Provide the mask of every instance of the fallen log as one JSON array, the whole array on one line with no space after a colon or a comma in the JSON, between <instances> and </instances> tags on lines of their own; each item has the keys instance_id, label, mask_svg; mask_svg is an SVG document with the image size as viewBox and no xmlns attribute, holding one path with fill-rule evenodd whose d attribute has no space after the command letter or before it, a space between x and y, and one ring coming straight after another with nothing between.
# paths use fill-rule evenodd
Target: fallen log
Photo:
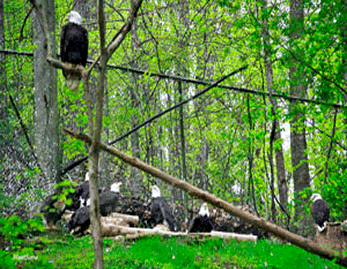
<instances>
[{"instance_id":1,"label":"fallen log","mask_svg":"<svg viewBox=\"0 0 347 269\"><path fill-rule=\"evenodd\" d=\"M226 232L214 231L212 230L210 235L213 237L218 237L226 239L234 239L238 241L251 241L255 242L257 241L257 237L256 235L248 234L244 234L230 233Z\"/></svg>"},{"instance_id":2,"label":"fallen log","mask_svg":"<svg viewBox=\"0 0 347 269\"><path fill-rule=\"evenodd\" d=\"M110 224L106 224L102 223L102 235L111 237L120 236L120 235L131 239L145 236L154 235L162 235L175 236L192 237L196 236L203 237L219 237L225 239L234 239L238 241L251 241L255 242L257 240L257 236L253 235L248 235L232 233L215 231L211 231L211 233L196 233L176 232L172 232L169 230L165 230L161 228L155 228L151 229L147 228L141 228L127 227Z\"/></svg>"},{"instance_id":3,"label":"fallen log","mask_svg":"<svg viewBox=\"0 0 347 269\"><path fill-rule=\"evenodd\" d=\"M102 232L103 236L117 236L121 235L127 237L133 238L136 237L140 237L146 235L152 235L157 234L175 236L186 234L184 233L167 231L167 230L158 229L152 228L154 229L146 228L141 228L127 227L110 224L103 224L102 222Z\"/></svg>"},{"instance_id":4,"label":"fallen log","mask_svg":"<svg viewBox=\"0 0 347 269\"><path fill-rule=\"evenodd\" d=\"M342 266L347 267L347 256L340 252L324 247L309 239L293 233L281 227L243 210L226 201L219 198L212 194L202 190L184 181L175 178L156 168L145 163L139 159L125 154L111 146L108 146L102 143L99 143L99 147L103 150L117 157L126 163L152 175L153 176L162 180L178 188L187 192L192 196L207 202L214 206L222 209L246 222L256 226L271 233L285 241L287 241L311 253L318 255L323 258L334 261ZM75 138L90 144L92 143L91 138L87 135L83 134L79 134L70 130L63 129L62 132Z\"/></svg>"},{"instance_id":5,"label":"fallen log","mask_svg":"<svg viewBox=\"0 0 347 269\"><path fill-rule=\"evenodd\" d=\"M138 226L139 222L139 217L134 215L122 214L113 212L109 215L111 216L104 217L100 217L102 218L100 219L106 223L108 223L121 226L127 226L134 227Z\"/></svg>"}]
</instances>

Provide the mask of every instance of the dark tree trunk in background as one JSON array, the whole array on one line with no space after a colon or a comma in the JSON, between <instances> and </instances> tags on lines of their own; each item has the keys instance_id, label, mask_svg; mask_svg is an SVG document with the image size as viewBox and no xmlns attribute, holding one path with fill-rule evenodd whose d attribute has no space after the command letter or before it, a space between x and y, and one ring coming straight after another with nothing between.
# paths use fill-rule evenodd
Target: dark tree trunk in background
<instances>
[{"instance_id":1,"label":"dark tree trunk in background","mask_svg":"<svg viewBox=\"0 0 347 269\"><path fill-rule=\"evenodd\" d=\"M293 172L295 207L295 219L297 223L296 227L299 234L305 234L305 227L308 227L308 223L309 219L305 212L308 201L301 196L300 192L309 187L310 180L308 162L308 157L304 151L307 149L305 129L305 115L301 108L299 103L295 101L290 101L290 108L291 117L290 128L291 154ZM289 69L290 85L290 95L298 97L306 97L307 86L305 79L304 67L300 63L298 59L302 58L300 47L295 45L297 41L301 39L304 28L304 19L303 0L290 0L290 23L291 31L290 35L291 51L294 55Z\"/></svg>"},{"instance_id":2,"label":"dark tree trunk in background","mask_svg":"<svg viewBox=\"0 0 347 269\"><path fill-rule=\"evenodd\" d=\"M184 129L184 113L183 106L180 106L179 110L180 128L180 132L181 152L181 178L185 181L187 181L187 175L186 156L186 149L185 145L186 143ZM188 221L188 197L184 191L182 195L185 211L184 210L185 216L185 221ZM179 102L180 102L184 99L183 96L182 82L178 82L179 98Z\"/></svg>"},{"instance_id":3,"label":"dark tree trunk in background","mask_svg":"<svg viewBox=\"0 0 347 269\"><path fill-rule=\"evenodd\" d=\"M134 197L138 197L142 192L142 177L140 171L130 166L131 172L131 183L128 187L130 188L131 192ZM138 111L141 111L140 107L140 103L139 96L141 94L141 90L139 84L136 80L138 79L138 74L130 74L131 85L134 85L134 88L130 89L131 93L133 107L138 109ZM137 60L136 60L138 49L139 39L137 35L137 22L135 21L132 27L131 32L131 46L132 56L131 54L133 64L132 65L133 68L138 68ZM140 141L140 137L139 132L134 132L136 133L132 134L130 139L132 156L139 158L141 157ZM138 115L133 114L131 117L132 123L132 127L136 127L139 123ZM135 2L135 0L131 0L131 4Z\"/></svg>"},{"instance_id":4,"label":"dark tree trunk in background","mask_svg":"<svg viewBox=\"0 0 347 269\"><path fill-rule=\"evenodd\" d=\"M186 45L186 40L183 34L187 28L190 23L186 21L189 13L189 9L188 4L184 1L178 1L179 8L177 10L179 18L179 30L177 33L179 40L179 44L178 44L181 53L177 59L177 69L178 75L187 76L187 71L186 62L188 61L187 56L184 52ZM176 145L180 152L180 176L183 180L188 182L188 177L186 159L186 150L187 142L185 136L184 127L184 106L181 106L178 111L179 115L179 124L178 128L179 134L179 140L180 144ZM184 219L188 222L188 197L185 192L181 192L181 195L185 211L184 212ZM185 97L185 84L180 81L177 84L178 94L180 103ZM178 191L174 189L175 194Z\"/></svg>"},{"instance_id":5,"label":"dark tree trunk in background","mask_svg":"<svg viewBox=\"0 0 347 269\"><path fill-rule=\"evenodd\" d=\"M34 133L35 137L36 153L39 162L48 181L53 184L59 181L59 174L61 155L59 145L59 135L58 131L59 121L59 115L57 101L57 70L46 61L47 53L47 44L39 17L35 10L33 23L35 31L34 38L34 42L36 46L34 52L34 72L35 88L34 92L35 100L35 105L34 120L35 128ZM48 24L48 31L51 35L52 44L51 51L54 52L56 47L55 40L55 13L54 0L43 1L43 0L37 1L42 7L42 13L46 17Z\"/></svg>"},{"instance_id":6,"label":"dark tree trunk in background","mask_svg":"<svg viewBox=\"0 0 347 269\"><path fill-rule=\"evenodd\" d=\"M340 23L341 27L341 34L342 52L343 52L342 57L342 62L343 66L342 66L344 82L344 85L346 88L347 84L347 22L346 24L347 16L347 0L345 0L344 3L343 5L342 3L342 11L341 13L342 15Z\"/></svg>"},{"instance_id":7,"label":"dark tree trunk in background","mask_svg":"<svg viewBox=\"0 0 347 269\"><path fill-rule=\"evenodd\" d=\"M0 129L2 130L6 130L7 128L8 122L7 103L8 105L7 94L7 81L6 70L5 66L6 62L5 63L6 58L5 54L0 54ZM3 4L3 0L0 0L0 47L1 49L5 49L5 36L4 21ZM6 140L3 138L1 132L0 135L0 152L5 152L5 151L1 149L6 146L6 145L2 142ZM6 158L5 154L0 154L0 164L4 159L2 158Z\"/></svg>"},{"instance_id":8,"label":"dark tree trunk in background","mask_svg":"<svg viewBox=\"0 0 347 269\"><path fill-rule=\"evenodd\" d=\"M279 194L280 202L284 210L288 209L287 208L288 200L288 188L286 180L285 173L284 159L282 145L275 148L275 155L277 175L277 183ZM272 88L273 80L273 68L271 60L271 55L274 53L272 52L267 19L265 18L263 22L264 58L264 62L265 72L267 91L272 94L274 93L274 89ZM270 162L273 162L273 154L274 144L281 138L281 134L279 130L279 121L275 118L272 123L271 138ZM272 199L272 220L275 221L276 213L275 202L274 198L275 195L274 190L275 186L274 179L274 168L272 163L271 179L272 189L271 193ZM272 106L272 111L274 117L276 114L277 102L270 94L269 98ZM267 1L264 0L259 2L263 3L262 4L262 8L265 9L268 7Z\"/></svg>"},{"instance_id":9,"label":"dark tree trunk in background","mask_svg":"<svg viewBox=\"0 0 347 269\"><path fill-rule=\"evenodd\" d=\"M7 123L7 98L6 91L7 93L6 87L7 89L7 79L5 65L5 54L0 54L0 127L2 130L1 126L8 124ZM1 49L5 49L5 36L4 21L3 4L3 0L0 0L0 47Z\"/></svg>"}]
</instances>

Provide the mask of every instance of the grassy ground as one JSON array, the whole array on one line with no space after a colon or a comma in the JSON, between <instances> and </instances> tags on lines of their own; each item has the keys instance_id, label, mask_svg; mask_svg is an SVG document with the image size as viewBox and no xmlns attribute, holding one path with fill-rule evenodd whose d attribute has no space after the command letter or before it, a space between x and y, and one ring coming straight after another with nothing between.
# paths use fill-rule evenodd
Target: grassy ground
<instances>
[{"instance_id":1,"label":"grassy ground","mask_svg":"<svg viewBox=\"0 0 347 269\"><path fill-rule=\"evenodd\" d=\"M270 243L266 241L258 241L257 243L228 241L217 238L202 239L182 238L171 238L155 236L139 239L135 241L131 240L123 242L110 239L104 239L104 250L105 268L194 268L288 268L303 269L312 268L316 269L323 268L342 268L331 262L310 254L295 246ZM75 238L70 236L62 236L58 237L42 237L41 239L45 244L41 250L33 250L33 248L24 248L11 253L0 251L0 268L75 268L92 268L93 262L92 241L90 237Z\"/></svg>"}]
</instances>

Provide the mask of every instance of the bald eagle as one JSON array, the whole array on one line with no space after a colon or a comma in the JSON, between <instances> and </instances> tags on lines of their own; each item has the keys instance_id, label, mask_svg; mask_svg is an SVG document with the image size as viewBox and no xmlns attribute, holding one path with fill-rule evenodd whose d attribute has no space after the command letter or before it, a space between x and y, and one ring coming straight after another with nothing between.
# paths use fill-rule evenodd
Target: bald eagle
<instances>
[{"instance_id":1,"label":"bald eagle","mask_svg":"<svg viewBox=\"0 0 347 269\"><path fill-rule=\"evenodd\" d=\"M83 234L88 228L90 224L90 206L84 206L75 211L74 213L71 217L68 224L68 233L75 232L79 234Z\"/></svg>"},{"instance_id":2,"label":"bald eagle","mask_svg":"<svg viewBox=\"0 0 347 269\"><path fill-rule=\"evenodd\" d=\"M60 48L61 58L62 62L71 64L75 65L79 65L85 66L87 61L89 40L88 42L88 33L86 29L82 26L82 18L79 13L75 11L71 11L67 18L69 21L62 28L60 39ZM74 90L78 89L79 82L81 78L79 74L72 73L68 73L63 70L63 74L66 79L66 86Z\"/></svg>"},{"instance_id":3,"label":"bald eagle","mask_svg":"<svg viewBox=\"0 0 347 269\"><path fill-rule=\"evenodd\" d=\"M79 208L72 216L68 224L69 229L69 233L73 232L77 233L82 234L87 230L90 224L90 198L86 202L86 206ZM118 182L111 185L111 189L109 193L104 193L100 194L99 198L100 212L102 216L107 216L114 211L116 206L119 199L120 191L120 186L123 184Z\"/></svg>"},{"instance_id":4,"label":"bald eagle","mask_svg":"<svg viewBox=\"0 0 347 269\"><path fill-rule=\"evenodd\" d=\"M120 182L118 182L111 185L111 189L110 192L101 194L99 198L100 208L100 212L102 216L107 216L116 210L115 209L115 208L117 204L120 197L120 186L123 184Z\"/></svg>"},{"instance_id":5,"label":"bald eagle","mask_svg":"<svg viewBox=\"0 0 347 269\"><path fill-rule=\"evenodd\" d=\"M87 172L85 176L85 181L77 187L76 195L78 195L78 197L81 202L81 206L86 206L86 203L89 197L89 173Z\"/></svg>"},{"instance_id":6,"label":"bald eagle","mask_svg":"<svg viewBox=\"0 0 347 269\"><path fill-rule=\"evenodd\" d=\"M203 203L200 208L199 214L198 215L194 220L192 225L189 231L191 233L203 232L207 233L212 231L214 224L213 218L211 217L210 216L207 205L207 203Z\"/></svg>"},{"instance_id":7,"label":"bald eagle","mask_svg":"<svg viewBox=\"0 0 347 269\"><path fill-rule=\"evenodd\" d=\"M316 193L314 193L311 197L312 202L311 207L311 214L317 226L317 228L319 232L323 232L326 228L326 224L329 220L330 214L330 209L328 203L324 200L322 198L320 194Z\"/></svg>"},{"instance_id":8,"label":"bald eagle","mask_svg":"<svg viewBox=\"0 0 347 269\"><path fill-rule=\"evenodd\" d=\"M167 202L161 195L160 189L156 185L152 187L151 209L151 216L154 220L154 225L160 224L164 224L169 227L171 231L179 231L180 227L177 224L172 214L170 205Z\"/></svg>"}]
</instances>

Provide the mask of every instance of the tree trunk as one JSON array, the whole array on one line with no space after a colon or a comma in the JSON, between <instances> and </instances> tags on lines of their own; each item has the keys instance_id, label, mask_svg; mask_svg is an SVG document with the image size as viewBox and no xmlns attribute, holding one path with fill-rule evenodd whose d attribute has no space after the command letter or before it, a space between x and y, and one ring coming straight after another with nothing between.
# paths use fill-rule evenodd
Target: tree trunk
<instances>
[{"instance_id":1,"label":"tree trunk","mask_svg":"<svg viewBox=\"0 0 347 269\"><path fill-rule=\"evenodd\" d=\"M34 91L35 103L34 121L35 127L34 131L36 148L36 153L38 160L49 183L53 185L59 181L59 175L61 156L59 145L59 115L57 101L57 70L49 64L46 60L48 53L48 46L46 38L37 12L35 9L33 23L35 31L34 38L34 42L36 46L34 52L34 73L35 87ZM51 36L52 43L50 48L51 52L55 52L55 15L54 0L45 1L41 0L36 2L38 2L43 15L47 21L47 31Z\"/></svg>"},{"instance_id":2,"label":"tree trunk","mask_svg":"<svg viewBox=\"0 0 347 269\"><path fill-rule=\"evenodd\" d=\"M303 199L300 193L306 188L309 188L309 182L310 180L308 162L308 158L305 152L307 148L305 129L304 115L299 103L295 101L290 101L290 110L292 117L290 124L291 159L292 160L294 187L295 209L295 219L297 222L296 228L300 234L305 234L305 229L308 225L309 218L305 212L305 206L308 202L308 199ZM301 37L304 27L304 13L302 0L290 0L290 16L291 32L290 37L291 49L295 57L291 62L289 71L291 96L300 97L306 97L307 84L305 84L304 69L296 59L300 59L302 56L299 47L294 45Z\"/></svg>"},{"instance_id":3,"label":"tree trunk","mask_svg":"<svg viewBox=\"0 0 347 269\"><path fill-rule=\"evenodd\" d=\"M272 95L274 91L272 87L273 81L273 68L271 60L272 51L271 46L267 19L264 19L263 23L264 57L264 62L266 82L267 92L269 92L269 99L272 106L272 113L275 118L273 119L270 141L271 145L270 150L270 160L272 167L271 183L272 209L272 218L274 222L276 213L274 197L275 196L274 187L275 189L274 180L274 171L272 163L273 161L273 151L274 145L281 137L280 131L278 131L279 127L279 122L276 118L276 114L277 102ZM281 145L275 149L275 154L277 173L277 182L281 206L283 207L283 211L287 209L288 201L288 187L286 182L284 160L282 145ZM267 8L267 0L264 0L262 8L265 9Z\"/></svg>"},{"instance_id":4,"label":"tree trunk","mask_svg":"<svg viewBox=\"0 0 347 269\"><path fill-rule=\"evenodd\" d=\"M132 181L129 187L133 196L138 198L142 191L142 177L140 171L131 167L131 172L130 176ZM138 68L137 61L138 44L140 43L137 34L137 22L135 21L132 27L131 32L131 37L132 63L132 68ZM129 89L131 93L133 108L139 108L140 101L138 99L138 95L142 93L140 87L138 82L137 84L138 75L136 74L130 74L130 83L135 88ZM130 144L131 142L131 151L133 156L140 158L141 154L140 143L140 137L139 132L135 132L135 133L131 135ZM131 117L133 128L139 124L139 120L135 112ZM136 0L131 0L132 5Z\"/></svg>"},{"instance_id":5,"label":"tree trunk","mask_svg":"<svg viewBox=\"0 0 347 269\"><path fill-rule=\"evenodd\" d=\"M99 188L99 162L100 150L99 146L102 130L103 104L107 58L105 34L106 28L106 21L104 11L104 0L99 0L97 3L99 33L100 39L100 64L97 84L95 98L95 123L93 117L93 109L91 103L91 98L87 80L84 85L86 93L89 99L88 115L88 128L92 138L92 142L89 149L89 154L90 194L90 215L94 252L94 269L101 269L104 267L103 254L103 242L101 230L101 216L99 204L99 196L98 192Z\"/></svg>"},{"instance_id":6,"label":"tree trunk","mask_svg":"<svg viewBox=\"0 0 347 269\"><path fill-rule=\"evenodd\" d=\"M180 128L180 132L181 152L181 176L183 180L187 181L187 175L186 156L186 151L185 147L186 143L184 131L184 113L183 106L180 106L179 110ZM184 209L184 218L187 223L188 220L188 198L185 192L182 193L182 194ZM182 82L178 82L179 98L179 102L183 101L183 95ZM180 68L180 62L179 64L179 70Z\"/></svg>"},{"instance_id":7,"label":"tree trunk","mask_svg":"<svg viewBox=\"0 0 347 269\"><path fill-rule=\"evenodd\" d=\"M6 74L5 61L6 57L5 54L0 53L0 58L0 126L6 125L7 123L7 95L5 94L7 91L7 78ZM3 4L3 0L0 0L0 47L1 49L5 49L5 36L4 21ZM0 157L1 158L6 156L4 156Z\"/></svg>"}]
</instances>

